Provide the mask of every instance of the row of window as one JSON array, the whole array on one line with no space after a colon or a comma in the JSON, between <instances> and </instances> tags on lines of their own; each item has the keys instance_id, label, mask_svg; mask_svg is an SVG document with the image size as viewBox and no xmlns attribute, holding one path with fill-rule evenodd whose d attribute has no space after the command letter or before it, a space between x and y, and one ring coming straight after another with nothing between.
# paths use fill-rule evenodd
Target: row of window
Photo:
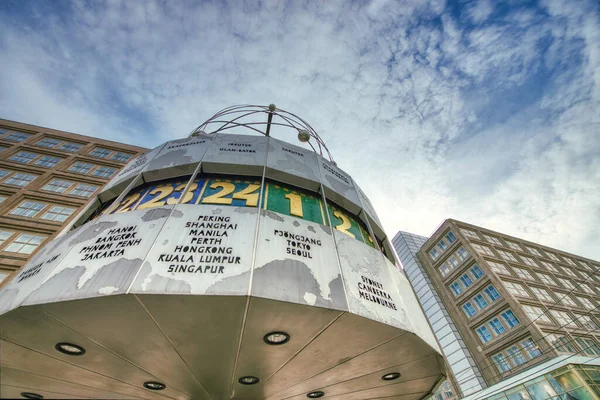
<instances>
[{"instance_id":1,"label":"row of window","mask_svg":"<svg viewBox=\"0 0 600 400\"><path fill-rule=\"evenodd\" d=\"M473 282L479 280L484 274L480 267L476 264L473 264L469 269L469 270L459 277L453 282L449 286L450 289L455 297L461 294L465 290L473 284Z\"/></svg>"},{"instance_id":2,"label":"row of window","mask_svg":"<svg viewBox=\"0 0 600 400\"><path fill-rule=\"evenodd\" d=\"M539 348L531 338L526 338L511 346L492 356L492 358L496 367L500 373L504 373L529 361L530 360L543 355Z\"/></svg>"},{"instance_id":3,"label":"row of window","mask_svg":"<svg viewBox=\"0 0 600 400\"><path fill-rule=\"evenodd\" d=\"M553 346L557 350L561 352L574 354L577 353L584 353L591 356L600 356L600 349L597 344L593 339L585 337L574 337L575 341L581 349L577 349L575 343L564 335L548 334L546 336L548 340Z\"/></svg>"},{"instance_id":4,"label":"row of window","mask_svg":"<svg viewBox=\"0 0 600 400\"><path fill-rule=\"evenodd\" d=\"M63 158L39 154L27 151L20 151L20 152L10 157L9 160L26 164L31 164L47 168L54 168ZM103 178L109 178L116 172L117 168L96 165L79 161L77 161L69 167L68 171L83 174L89 174L91 171L91 175ZM6 170L0 170L1 171L8 171Z\"/></svg>"},{"instance_id":5,"label":"row of window","mask_svg":"<svg viewBox=\"0 0 600 400\"><path fill-rule=\"evenodd\" d=\"M558 287L563 287L569 289L576 289L591 294L596 294L596 292L589 284L581 282L577 282L577 287L568 279L560 277L554 277L546 273L537 272L533 273L522 268L514 267L515 266L509 267L500 263L491 261L487 261L493 271L499 274L509 276L517 276L525 280L534 281L541 281L548 285ZM600 275L596 276L592 275L589 277L585 277L584 280L593 279L600 283ZM559 271L551 264L546 266L549 271L556 273ZM577 277L570 269L566 275ZM536 275L539 279L535 279Z\"/></svg>"},{"instance_id":6,"label":"row of window","mask_svg":"<svg viewBox=\"0 0 600 400\"><path fill-rule=\"evenodd\" d=\"M592 331L599 329L598 325L590 316L582 314L573 313L574 319L567 313L560 311L554 310L558 312L552 314L555 318L558 316L557 320L563 321L560 325L565 325L577 328L577 323L585 329ZM557 325L556 322L552 321L546 311L544 311L541 307L529 305L523 305L523 309L532 321L538 321Z\"/></svg>"},{"instance_id":7,"label":"row of window","mask_svg":"<svg viewBox=\"0 0 600 400\"><path fill-rule=\"evenodd\" d=\"M435 261L452 243L456 241L455 235L450 231L443 238L439 240L435 246L429 252L430 258Z\"/></svg>"},{"instance_id":8,"label":"row of window","mask_svg":"<svg viewBox=\"0 0 600 400\"><path fill-rule=\"evenodd\" d=\"M91 173L92 177L93 176L104 178L110 178L117 170L116 168L96 165L94 164L78 161L77 161L67 170L71 172L87 175Z\"/></svg>"},{"instance_id":9,"label":"row of window","mask_svg":"<svg viewBox=\"0 0 600 400\"><path fill-rule=\"evenodd\" d=\"M439 266L438 268L443 278L450 274L451 271L455 269L465 261L470 256L468 252L462 246L453 253L453 254L448 257L446 261Z\"/></svg>"},{"instance_id":10,"label":"row of window","mask_svg":"<svg viewBox=\"0 0 600 400\"><path fill-rule=\"evenodd\" d=\"M34 218L43 212L41 219L51 221L64 222L75 212L76 208L56 205L52 205L42 202L29 200L25 200L15 208L8 214L29 218Z\"/></svg>"},{"instance_id":11,"label":"row of window","mask_svg":"<svg viewBox=\"0 0 600 400\"><path fill-rule=\"evenodd\" d=\"M557 303L559 298L562 304L572 307L582 307L589 310L592 310L596 308L595 304L589 299L584 297L557 292L554 294L559 297L556 300L546 289L533 286L528 286L529 292L522 284L514 282L503 281L504 285L510 293L518 297L525 298L533 298L533 296L542 301L552 303ZM571 298L574 297L581 304L579 304Z\"/></svg>"},{"instance_id":12,"label":"row of window","mask_svg":"<svg viewBox=\"0 0 600 400\"><path fill-rule=\"evenodd\" d=\"M573 267L578 267L590 271L594 269L589 263L581 260L576 261L566 256L559 257L551 252L545 251L543 252L539 249L530 246L517 244L518 243L503 239L506 244L502 243L499 238L486 234L482 234L483 238L476 232L465 228L460 228L460 232L466 237L476 240L484 240L493 245L498 246L507 247L513 250L518 251L523 253L527 252L535 256L548 258L556 262L565 263ZM496 249L502 258L508 261L517 262L515 257L510 253L502 250ZM489 247L478 244L471 244L474 246L482 247L481 253L496 257ZM523 255L519 255L527 265L536 266L534 260Z\"/></svg>"},{"instance_id":13,"label":"row of window","mask_svg":"<svg viewBox=\"0 0 600 400\"><path fill-rule=\"evenodd\" d=\"M71 152L77 152L83 145L83 144L47 137L33 144L37 146ZM96 146L89 154L89 155L100 158L121 162L127 162L132 156L131 154L119 151L114 151ZM4 129L0 129L0 137L5 140L16 142L20 142L25 140L34 135L33 134L16 131L12 131Z\"/></svg>"},{"instance_id":14,"label":"row of window","mask_svg":"<svg viewBox=\"0 0 600 400\"><path fill-rule=\"evenodd\" d=\"M15 172L5 169L0 169L0 183L13 186L24 187L36 179L40 175L22 172ZM70 188L74 182L59 179L55 179L50 184L45 186L43 190L58 192L63 193ZM97 189L97 185L79 184L76 191L74 188L75 193L70 193L78 196L87 197ZM113 175L116 169L108 167L97 166L91 175L103 178L108 178ZM87 165L73 165L68 171L86 174L95 166L91 164L82 163Z\"/></svg>"},{"instance_id":15,"label":"row of window","mask_svg":"<svg viewBox=\"0 0 600 400\"><path fill-rule=\"evenodd\" d=\"M474 296L462 306L463 311L468 318L471 318L481 311L488 307L488 305L493 303L501 297L493 285L490 285Z\"/></svg>"},{"instance_id":16,"label":"row of window","mask_svg":"<svg viewBox=\"0 0 600 400\"><path fill-rule=\"evenodd\" d=\"M498 316L492 318L477 328L476 331L482 343L487 343L499 336L503 335L506 331L511 329L520 324L520 322L510 309L503 312Z\"/></svg>"},{"instance_id":17,"label":"row of window","mask_svg":"<svg viewBox=\"0 0 600 400\"><path fill-rule=\"evenodd\" d=\"M48 237L44 235L25 233L19 233L3 229L0 229L0 251L24 254L30 254Z\"/></svg>"}]
</instances>

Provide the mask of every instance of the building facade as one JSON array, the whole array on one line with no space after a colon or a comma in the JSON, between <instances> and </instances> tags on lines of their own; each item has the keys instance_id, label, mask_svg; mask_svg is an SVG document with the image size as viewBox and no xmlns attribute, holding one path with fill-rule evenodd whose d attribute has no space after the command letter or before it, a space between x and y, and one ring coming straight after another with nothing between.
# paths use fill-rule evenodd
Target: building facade
<instances>
[{"instance_id":1,"label":"building facade","mask_svg":"<svg viewBox=\"0 0 600 400\"><path fill-rule=\"evenodd\" d=\"M450 316L431 281L417 257L417 253L427 241L427 237L421 236L406 232L399 232L392 241L394 247L404 268L404 271L414 290L422 309L428 320L444 355L449 379L434 397L446 396L450 393L455 393L460 398L478 392L487 386L475 361L473 356L462 339L458 329Z\"/></svg>"},{"instance_id":2,"label":"building facade","mask_svg":"<svg viewBox=\"0 0 600 400\"><path fill-rule=\"evenodd\" d=\"M127 162L148 149L81 135L0 119L0 281L4 280L14 271L24 265L39 247L54 237Z\"/></svg>"},{"instance_id":3,"label":"building facade","mask_svg":"<svg viewBox=\"0 0 600 400\"><path fill-rule=\"evenodd\" d=\"M594 365L600 355L599 327L600 321L599 262L455 220L450 219L445 221L422 246L417 255L419 260L466 346L471 353L485 383L493 388L498 382L529 377L533 367L544 369L560 358L582 357ZM461 372L452 371L456 382L473 373L466 370ZM587 390L600 395L592 384Z\"/></svg>"}]
</instances>

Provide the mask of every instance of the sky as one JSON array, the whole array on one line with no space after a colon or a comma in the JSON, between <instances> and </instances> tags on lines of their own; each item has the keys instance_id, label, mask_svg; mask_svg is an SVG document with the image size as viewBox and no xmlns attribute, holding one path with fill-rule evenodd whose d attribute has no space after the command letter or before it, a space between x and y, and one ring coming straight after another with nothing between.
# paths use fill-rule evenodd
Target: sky
<instances>
[{"instance_id":1,"label":"sky","mask_svg":"<svg viewBox=\"0 0 600 400\"><path fill-rule=\"evenodd\" d=\"M404 0L400 1L219 1L209 2L134 0L113 1L1 0L0 5L0 117L152 148L167 140L181 138L222 108L238 104L275 104L306 119L324 140L338 165L356 180L372 201L390 238L399 230L428 236L447 218L457 219L594 259L600 260L600 4L597 0L487 1Z\"/></svg>"}]
</instances>

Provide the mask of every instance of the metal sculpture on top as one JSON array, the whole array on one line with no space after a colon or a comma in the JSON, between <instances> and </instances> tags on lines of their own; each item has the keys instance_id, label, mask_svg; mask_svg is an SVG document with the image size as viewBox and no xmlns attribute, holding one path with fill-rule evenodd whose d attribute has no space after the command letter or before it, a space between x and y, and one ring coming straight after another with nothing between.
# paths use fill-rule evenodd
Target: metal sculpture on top
<instances>
[{"instance_id":1,"label":"metal sculpture on top","mask_svg":"<svg viewBox=\"0 0 600 400\"><path fill-rule=\"evenodd\" d=\"M292 113L282 109L278 109L274 103L268 106L252 105L239 105L228 107L218 112L191 132L189 136L197 136L201 134L213 134L226 131L230 129L242 127L246 128L266 136L270 136L271 128L273 126L289 128L297 132L297 137L300 142L307 143L311 147L313 151L335 163L329 150L320 136L310 124L298 116ZM261 114L266 114L266 121L250 121L251 118ZM316 149L310 141L312 137L316 143Z\"/></svg>"}]
</instances>

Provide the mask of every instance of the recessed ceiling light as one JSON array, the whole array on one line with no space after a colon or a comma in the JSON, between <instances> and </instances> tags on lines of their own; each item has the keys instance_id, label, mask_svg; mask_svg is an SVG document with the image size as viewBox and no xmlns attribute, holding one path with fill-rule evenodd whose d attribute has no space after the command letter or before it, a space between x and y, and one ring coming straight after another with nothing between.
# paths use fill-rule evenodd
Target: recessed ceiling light
<instances>
[{"instance_id":1,"label":"recessed ceiling light","mask_svg":"<svg viewBox=\"0 0 600 400\"><path fill-rule=\"evenodd\" d=\"M277 331L275 332L271 332L265 335L263 339L264 339L264 342L270 345L281 345L287 343L290 339L290 335L285 332Z\"/></svg>"},{"instance_id":2,"label":"recessed ceiling light","mask_svg":"<svg viewBox=\"0 0 600 400\"><path fill-rule=\"evenodd\" d=\"M45 398L43 396L36 393L28 392L22 392L21 395L23 398L30 399L41 399Z\"/></svg>"},{"instance_id":3,"label":"recessed ceiling light","mask_svg":"<svg viewBox=\"0 0 600 400\"><path fill-rule=\"evenodd\" d=\"M323 397L325 393L322 391L315 391L308 393L306 397L309 398L318 398Z\"/></svg>"},{"instance_id":4,"label":"recessed ceiling light","mask_svg":"<svg viewBox=\"0 0 600 400\"><path fill-rule=\"evenodd\" d=\"M394 380L400 377L401 375L401 374L397 372L394 372L390 373L383 375L381 379L387 381Z\"/></svg>"},{"instance_id":5,"label":"recessed ceiling light","mask_svg":"<svg viewBox=\"0 0 600 400\"><path fill-rule=\"evenodd\" d=\"M160 382L148 381L143 384L144 387L151 390L162 390L166 388L166 385Z\"/></svg>"},{"instance_id":6,"label":"recessed ceiling light","mask_svg":"<svg viewBox=\"0 0 600 400\"><path fill-rule=\"evenodd\" d=\"M55 349L62 353L69 355L78 356L85 354L85 349L80 346L70 343L65 342L61 342L56 344Z\"/></svg>"},{"instance_id":7,"label":"recessed ceiling light","mask_svg":"<svg viewBox=\"0 0 600 400\"><path fill-rule=\"evenodd\" d=\"M261 380L257 377L251 376L246 376L239 378L238 381L240 384L247 385L252 385L257 383Z\"/></svg>"}]
</instances>

